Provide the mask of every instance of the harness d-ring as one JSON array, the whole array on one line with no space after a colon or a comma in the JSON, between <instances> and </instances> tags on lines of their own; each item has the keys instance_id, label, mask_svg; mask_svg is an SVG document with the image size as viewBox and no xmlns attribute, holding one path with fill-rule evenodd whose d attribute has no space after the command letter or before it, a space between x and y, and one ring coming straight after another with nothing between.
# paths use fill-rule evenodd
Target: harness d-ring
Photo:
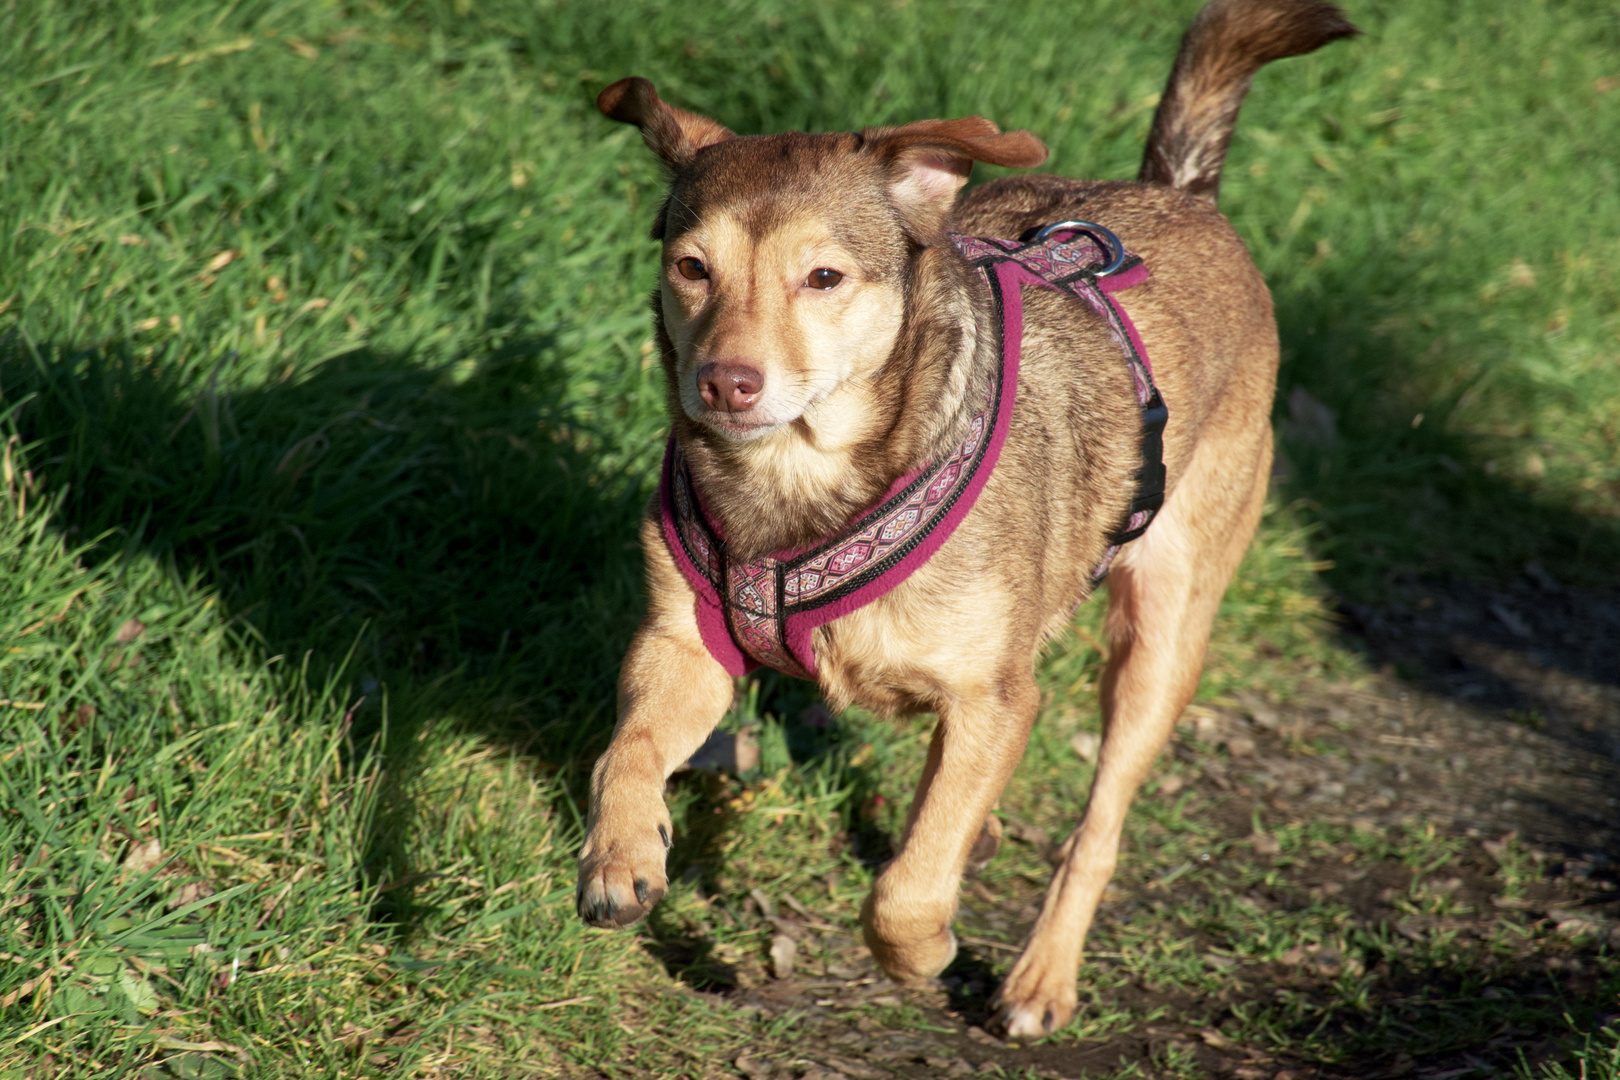
<instances>
[{"instance_id":1,"label":"harness d-ring","mask_svg":"<svg viewBox=\"0 0 1620 1080\"><path fill-rule=\"evenodd\" d=\"M1082 220L1065 220L1040 227L1035 233L1033 238L1034 242L1043 242L1056 232L1065 230L1085 232L1095 239L1100 239L1111 251L1112 258L1103 268L1092 272L1093 276L1100 278L1116 273L1126 261L1127 255L1122 242L1112 231L1096 223Z\"/></svg>"}]
</instances>

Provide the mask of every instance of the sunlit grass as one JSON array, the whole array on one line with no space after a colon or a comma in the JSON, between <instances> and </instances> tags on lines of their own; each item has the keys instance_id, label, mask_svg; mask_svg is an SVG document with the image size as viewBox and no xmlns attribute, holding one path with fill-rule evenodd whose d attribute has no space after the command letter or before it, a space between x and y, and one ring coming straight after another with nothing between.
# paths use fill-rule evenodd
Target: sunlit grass
<instances>
[{"instance_id":1,"label":"sunlit grass","mask_svg":"<svg viewBox=\"0 0 1620 1080\"><path fill-rule=\"evenodd\" d=\"M675 887L640 935L586 932L570 911L584 774L612 724L614 671L640 607L635 529L665 428L646 305L657 249L646 237L660 177L632 132L597 117L589 101L606 81L635 72L740 131L843 128L974 111L1043 136L1060 173L1128 177L1190 3L1044 5L1007 3L653 6L524 2L113 4L41 0L0 9L0 866L0 1073L93 1076L542 1075L570 1070L687 1072L791 1040L791 1020L739 1013L683 987L756 967L770 936L744 905L790 895L828 925L850 928L887 834L900 821L928 730L851 714L813 732L797 722L810 693L773 677L732 721L763 725L773 743L759 776L678 782ZM1354 6L1366 37L1262 73L1237 131L1222 200L1272 284L1284 338L1283 481L1222 612L1201 701L1254 692L1285 701L1308 680L1357 676L1329 621L1334 592L1368 598L1399 574L1505 574L1536 558L1569 579L1613 580L1619 494L1616 264L1620 30L1601 4ZM1295 948L1355 955L1366 968L1402 948L1327 902L1286 913L1245 909L1241 895L1278 868L1233 861L1209 878L1197 856L1233 847L1192 805L1150 795L1130 826L1122 881L1212 882L1101 931L1094 997L1065 1039L1154 1022L1106 999L1111 978L1204 992L1237 978L1207 955L1267 963ZM1005 808L1056 837L1075 819L1090 775L1068 740L1095 725L1096 606L1041 668L1046 712ZM1255 1005L1231 1034L1295 1046L1330 1062L1400 1029L1319 1024L1367 999L1347 966L1334 998ZM1379 839L1330 832L1279 834L1281 865L1357 853L1423 871L1459 856L1422 833ZM1032 845L1013 843L984 877L993 890L1028 891L1047 868ZM1332 434L1288 422L1295 387L1334 410ZM1473 955L1441 943L1421 955L1438 972L1466 971ZM1501 877L1510 897L1534 877L1520 858ZM880 1023L916 1020L905 1004L873 1011ZM1413 881L1413 910L1446 902Z\"/></svg>"}]
</instances>

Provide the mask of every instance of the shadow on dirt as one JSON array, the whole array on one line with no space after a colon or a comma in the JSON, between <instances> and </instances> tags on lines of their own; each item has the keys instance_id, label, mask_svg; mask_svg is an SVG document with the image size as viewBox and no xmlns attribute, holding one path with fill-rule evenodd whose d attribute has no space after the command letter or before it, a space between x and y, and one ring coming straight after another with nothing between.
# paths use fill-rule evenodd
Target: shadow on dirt
<instances>
[{"instance_id":1,"label":"shadow on dirt","mask_svg":"<svg viewBox=\"0 0 1620 1080\"><path fill-rule=\"evenodd\" d=\"M1274 418L1280 437L1276 487L1318 527L1315 554L1331 563L1322 578L1334 595L1346 635L1377 665L1426 691L1465 704L1483 705L1582 750L1620 761L1620 519L1582 511L1555 496L1540 496L1496 473L1496 459L1523 451L1524 438L1474 430L1446 416L1415 416L1402 401L1410 391L1412 360L1425 346L1477 339L1480 330L1429 316L1417 291L1363 298L1335 293L1330 281L1323 296L1291 296L1281 286L1277 306L1285 360ZM1467 415L1467 390L1448 406L1450 417Z\"/></svg>"}]
</instances>

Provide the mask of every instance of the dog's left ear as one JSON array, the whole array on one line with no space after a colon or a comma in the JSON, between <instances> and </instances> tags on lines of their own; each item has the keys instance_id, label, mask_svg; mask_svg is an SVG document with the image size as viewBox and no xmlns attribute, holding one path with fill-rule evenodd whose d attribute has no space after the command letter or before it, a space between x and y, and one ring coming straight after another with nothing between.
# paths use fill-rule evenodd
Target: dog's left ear
<instances>
[{"instance_id":1,"label":"dog's left ear","mask_svg":"<svg viewBox=\"0 0 1620 1080\"><path fill-rule=\"evenodd\" d=\"M716 121L667 104L658 97L654 85L643 77L629 77L610 85L599 94L596 103L599 111L612 119L638 126L647 144L671 169L678 170L689 164L701 148L733 138L734 134Z\"/></svg>"},{"instance_id":2,"label":"dog's left ear","mask_svg":"<svg viewBox=\"0 0 1620 1080\"><path fill-rule=\"evenodd\" d=\"M956 195L969 178L974 160L1016 168L1030 168L1044 163L1049 151L1039 139L1027 131L1002 132L992 121L978 116L949 120L925 120L893 128L869 128L861 133L865 147L885 160L890 169L889 190L915 240L927 244L937 239L954 206Z\"/></svg>"}]
</instances>

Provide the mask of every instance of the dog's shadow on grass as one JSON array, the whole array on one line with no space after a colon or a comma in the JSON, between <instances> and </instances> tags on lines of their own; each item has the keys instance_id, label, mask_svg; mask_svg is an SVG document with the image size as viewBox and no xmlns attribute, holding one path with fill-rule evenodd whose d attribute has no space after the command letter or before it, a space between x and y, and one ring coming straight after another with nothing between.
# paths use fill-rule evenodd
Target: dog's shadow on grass
<instances>
[{"instance_id":1,"label":"dog's shadow on grass","mask_svg":"<svg viewBox=\"0 0 1620 1080\"><path fill-rule=\"evenodd\" d=\"M151 559L214 590L236 629L317 682L334 672L348 690L356 748L378 733L388 701L382 780L367 842L367 867L380 896L377 916L406 928L421 918L415 884L435 868L413 866L408 854L419 815L411 794L428 746L415 736L425 722L449 719L559 776L557 813L566 821L584 801L586 776L611 731L618 664L641 612L642 565L637 533L653 469L606 471L592 447L611 440L564 410L567 382L550 337L515 335L497 351L440 367L374 350L354 350L275 382L239 376L232 354L202 365L120 341L82 349L0 338L0 384L13 421L46 493L65 493L51 525L93 562L132 557ZM708 813L686 845L689 865L705 859L698 848L719 843L729 818ZM888 853L887 839L858 819L852 829L862 854ZM697 958L671 958L675 968L692 968ZM801 684L792 711L810 700Z\"/></svg>"},{"instance_id":2,"label":"dog's shadow on grass","mask_svg":"<svg viewBox=\"0 0 1620 1080\"><path fill-rule=\"evenodd\" d=\"M1293 294L1279 287L1277 312L1284 357L1274 417L1282 459L1273 486L1315 529L1312 554L1325 562L1320 579L1337 608L1343 639L1375 666L1424 692L1483 714L1505 744L1529 727L1573 752L1620 761L1620 519L1578 508L1573 498L1509 478L1501 461L1526 452L1527 439L1469 427L1469 392L1462 388L1440 415L1413 414L1414 381L1435 348L1469 341L1489 355L1501 346L1482 335L1470 312L1429 312L1421 291L1398 290L1392 295L1358 296L1357 269L1345 267L1340 291L1330 281L1320 294ZM1600 795L1572 786L1548 786L1518 818L1524 834L1571 857L1620 860L1620 836Z\"/></svg>"},{"instance_id":3,"label":"dog's shadow on grass","mask_svg":"<svg viewBox=\"0 0 1620 1080\"><path fill-rule=\"evenodd\" d=\"M0 339L0 384L33 469L43 476L44 493L65 492L53 524L71 544L95 540L85 558L148 557L214 589L237 629L319 680L334 672L349 686L357 745L378 729L384 695L390 705L384 783L368 856L389 913L409 915L415 874L404 855L413 812L406 794L419 745L410 728L430 714L454 716L565 775L570 798L610 729L614 677L639 609L640 559L635 539L647 478L604 474L588 448L594 433L559 407L567 381L547 337L515 335L504 347L459 365L433 369L410 357L360 350L309 367L283 382L238 378L233 355L203 367L121 342L84 350Z\"/></svg>"},{"instance_id":4,"label":"dog's shadow on grass","mask_svg":"<svg viewBox=\"0 0 1620 1080\"><path fill-rule=\"evenodd\" d=\"M713 773L691 769L677 775L671 782L670 799L683 811L666 864L671 887L691 886L710 896L720 893L718 877L724 862L724 841L738 814L727 802L725 779ZM718 957L711 927L691 925L671 912L669 903L655 906L647 921L643 948L659 962L670 976L699 991L728 994L739 986L736 966ZM732 919L735 915L726 911L718 917Z\"/></svg>"}]
</instances>

